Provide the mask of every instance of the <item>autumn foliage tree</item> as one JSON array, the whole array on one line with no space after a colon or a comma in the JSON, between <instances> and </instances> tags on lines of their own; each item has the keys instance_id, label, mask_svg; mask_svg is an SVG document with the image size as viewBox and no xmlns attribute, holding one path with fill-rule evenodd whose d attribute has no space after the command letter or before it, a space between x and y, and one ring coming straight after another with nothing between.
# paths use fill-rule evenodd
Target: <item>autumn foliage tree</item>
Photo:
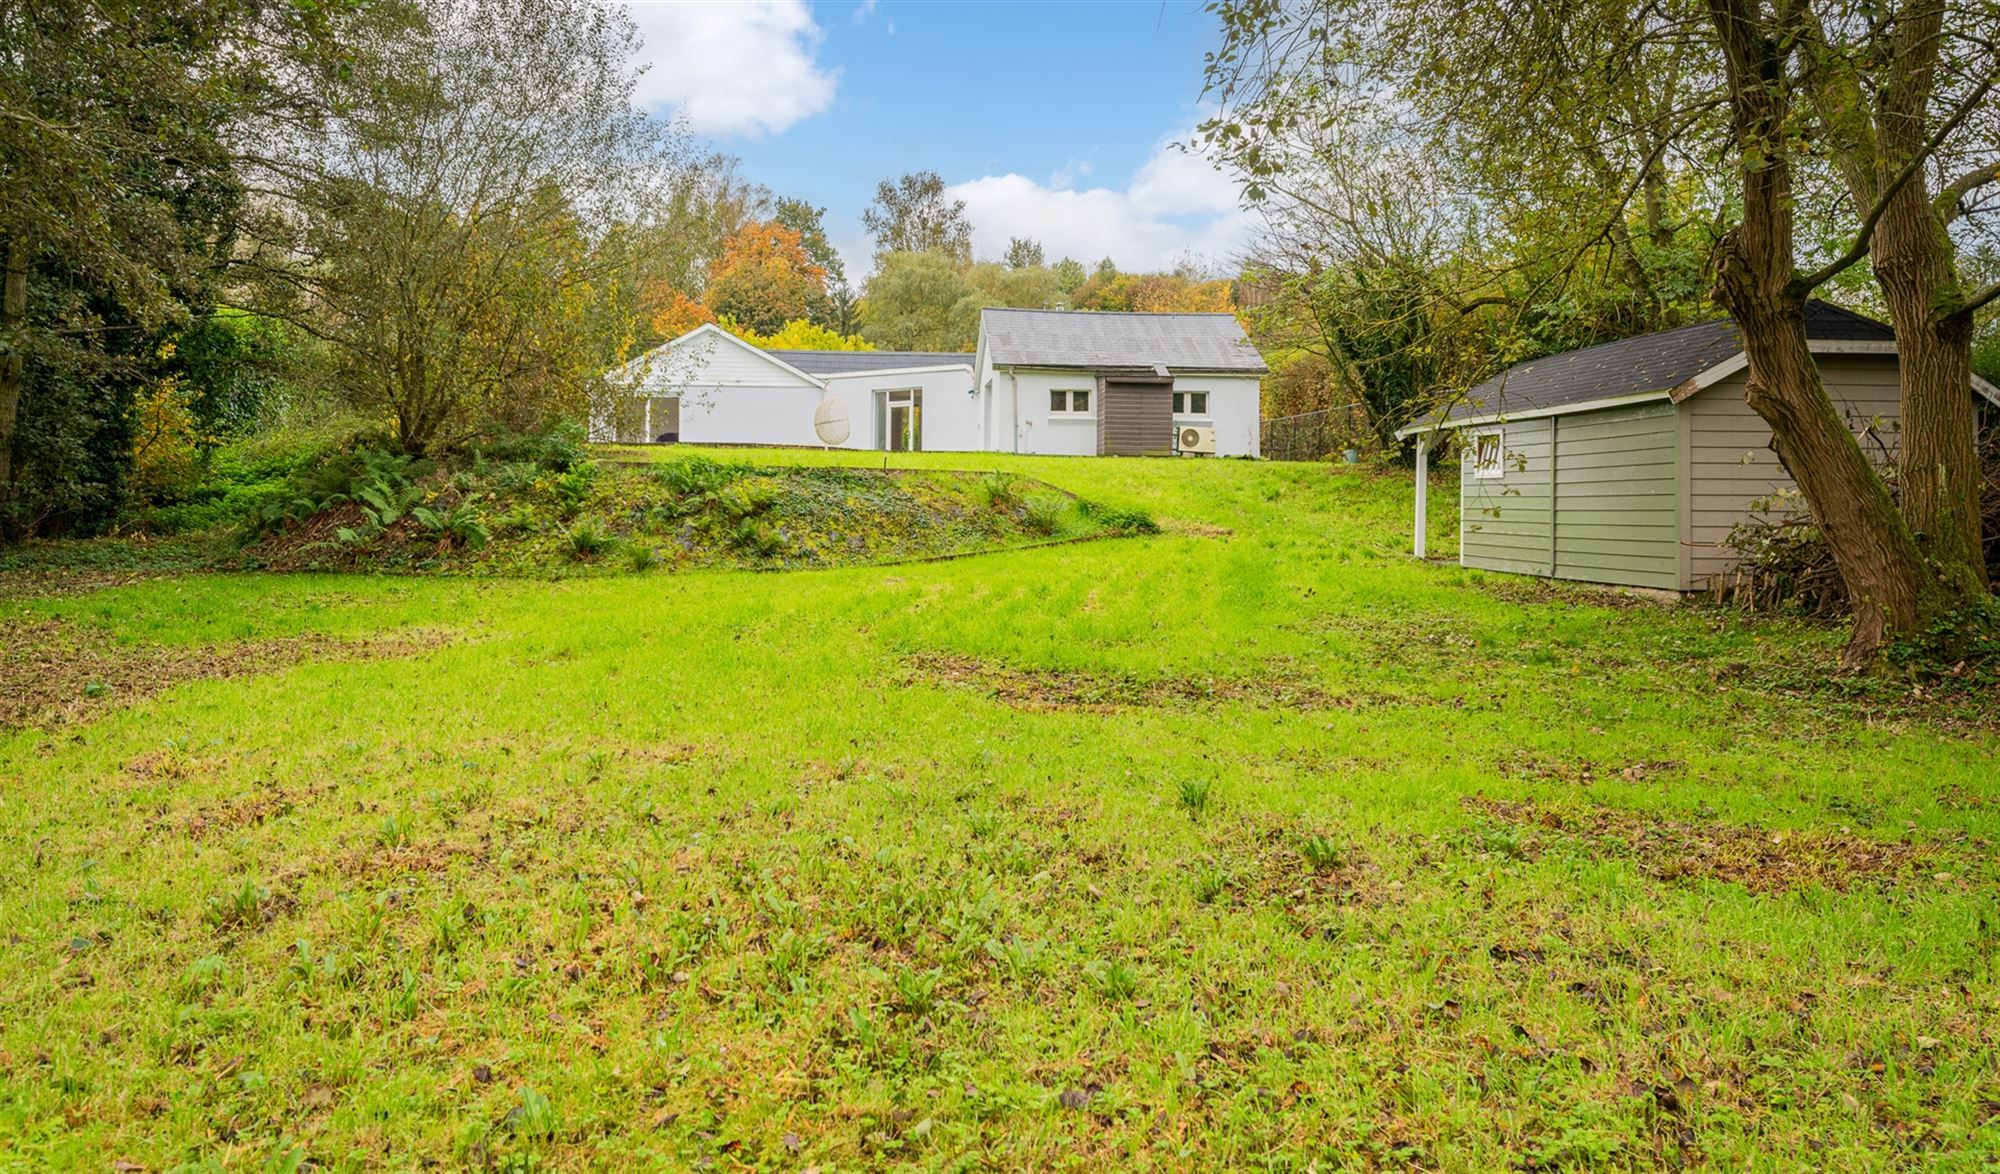
<instances>
[{"instance_id":1,"label":"autumn foliage tree","mask_svg":"<svg viewBox=\"0 0 2000 1174\"><path fill-rule=\"evenodd\" d=\"M730 237L710 273L704 303L716 317L731 319L757 334L773 334L790 322L808 319L826 294L827 271L809 258L800 233L773 221L752 223Z\"/></svg>"},{"instance_id":2,"label":"autumn foliage tree","mask_svg":"<svg viewBox=\"0 0 2000 1174\"><path fill-rule=\"evenodd\" d=\"M716 316L706 305L676 288L660 286L650 290L643 310L653 331L663 340L672 340L702 325L716 321Z\"/></svg>"}]
</instances>

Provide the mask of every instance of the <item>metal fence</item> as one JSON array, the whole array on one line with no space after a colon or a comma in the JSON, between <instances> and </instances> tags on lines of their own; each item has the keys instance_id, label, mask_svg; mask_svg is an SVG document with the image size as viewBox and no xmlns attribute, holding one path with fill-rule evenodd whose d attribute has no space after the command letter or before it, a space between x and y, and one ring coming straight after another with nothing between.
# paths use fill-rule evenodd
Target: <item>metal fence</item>
<instances>
[{"instance_id":1,"label":"metal fence","mask_svg":"<svg viewBox=\"0 0 2000 1174\"><path fill-rule=\"evenodd\" d=\"M1318 461L1327 459L1354 445L1355 429L1352 405L1266 419L1262 423L1261 453L1265 459L1291 461Z\"/></svg>"}]
</instances>

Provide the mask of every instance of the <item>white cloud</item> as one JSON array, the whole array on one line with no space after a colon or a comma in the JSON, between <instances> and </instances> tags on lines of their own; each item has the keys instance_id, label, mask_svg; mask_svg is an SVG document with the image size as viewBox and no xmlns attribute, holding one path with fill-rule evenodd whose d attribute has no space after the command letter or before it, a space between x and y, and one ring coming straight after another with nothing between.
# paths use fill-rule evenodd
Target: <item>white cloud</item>
<instances>
[{"instance_id":1,"label":"white cloud","mask_svg":"<svg viewBox=\"0 0 2000 1174\"><path fill-rule=\"evenodd\" d=\"M1077 181L1087 177L1095 168L1088 159L1071 159L1051 173L1048 183L1050 187L1057 189L1067 189L1073 187Z\"/></svg>"},{"instance_id":2,"label":"white cloud","mask_svg":"<svg viewBox=\"0 0 2000 1174\"><path fill-rule=\"evenodd\" d=\"M1075 191L1066 184L1071 163L1044 184L1019 174L991 175L950 186L950 196L963 200L974 229L975 253L981 257L1000 257L1012 236L1039 240L1050 261L1069 255L1089 265L1108 255L1125 271L1164 270L1188 252L1219 262L1237 255L1251 238L1256 219L1239 208L1235 183L1203 157L1178 150L1171 139L1161 142L1124 191L1104 186Z\"/></svg>"},{"instance_id":3,"label":"white cloud","mask_svg":"<svg viewBox=\"0 0 2000 1174\"><path fill-rule=\"evenodd\" d=\"M852 23L858 25L865 23L875 12L877 5L877 0L862 0L862 3L857 6L852 15Z\"/></svg>"},{"instance_id":4,"label":"white cloud","mask_svg":"<svg viewBox=\"0 0 2000 1174\"><path fill-rule=\"evenodd\" d=\"M822 68L814 57L824 36L804 0L745 0L735 3L639 2L627 4L644 40L638 56L647 69L638 82L636 98L644 108L670 108L685 117L690 129L699 134L758 136L781 131L832 106L840 71Z\"/></svg>"}]
</instances>

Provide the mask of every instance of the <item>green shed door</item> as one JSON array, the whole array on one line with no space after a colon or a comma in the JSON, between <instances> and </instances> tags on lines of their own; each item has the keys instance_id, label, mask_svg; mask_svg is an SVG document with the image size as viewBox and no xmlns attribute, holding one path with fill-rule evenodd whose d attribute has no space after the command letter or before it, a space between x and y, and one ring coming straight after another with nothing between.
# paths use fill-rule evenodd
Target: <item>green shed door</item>
<instances>
[{"instance_id":1,"label":"green shed door","mask_svg":"<svg viewBox=\"0 0 2000 1174\"><path fill-rule=\"evenodd\" d=\"M1554 425L1553 554L1557 578L1667 589L1679 588L1678 437L1676 410L1670 403L1661 402L1558 417Z\"/></svg>"}]
</instances>

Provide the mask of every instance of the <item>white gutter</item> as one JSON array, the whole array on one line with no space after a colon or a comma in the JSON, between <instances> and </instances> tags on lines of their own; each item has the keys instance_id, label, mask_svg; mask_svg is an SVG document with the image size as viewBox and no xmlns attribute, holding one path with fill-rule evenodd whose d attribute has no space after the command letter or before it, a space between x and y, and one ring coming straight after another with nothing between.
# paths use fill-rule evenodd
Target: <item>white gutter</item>
<instances>
[{"instance_id":1,"label":"white gutter","mask_svg":"<svg viewBox=\"0 0 2000 1174\"><path fill-rule=\"evenodd\" d=\"M878 376L924 374L968 370L969 366L965 364L950 364L944 365L900 368L870 369L843 372L830 372L820 377L829 381L850 379L871 378Z\"/></svg>"}]
</instances>

